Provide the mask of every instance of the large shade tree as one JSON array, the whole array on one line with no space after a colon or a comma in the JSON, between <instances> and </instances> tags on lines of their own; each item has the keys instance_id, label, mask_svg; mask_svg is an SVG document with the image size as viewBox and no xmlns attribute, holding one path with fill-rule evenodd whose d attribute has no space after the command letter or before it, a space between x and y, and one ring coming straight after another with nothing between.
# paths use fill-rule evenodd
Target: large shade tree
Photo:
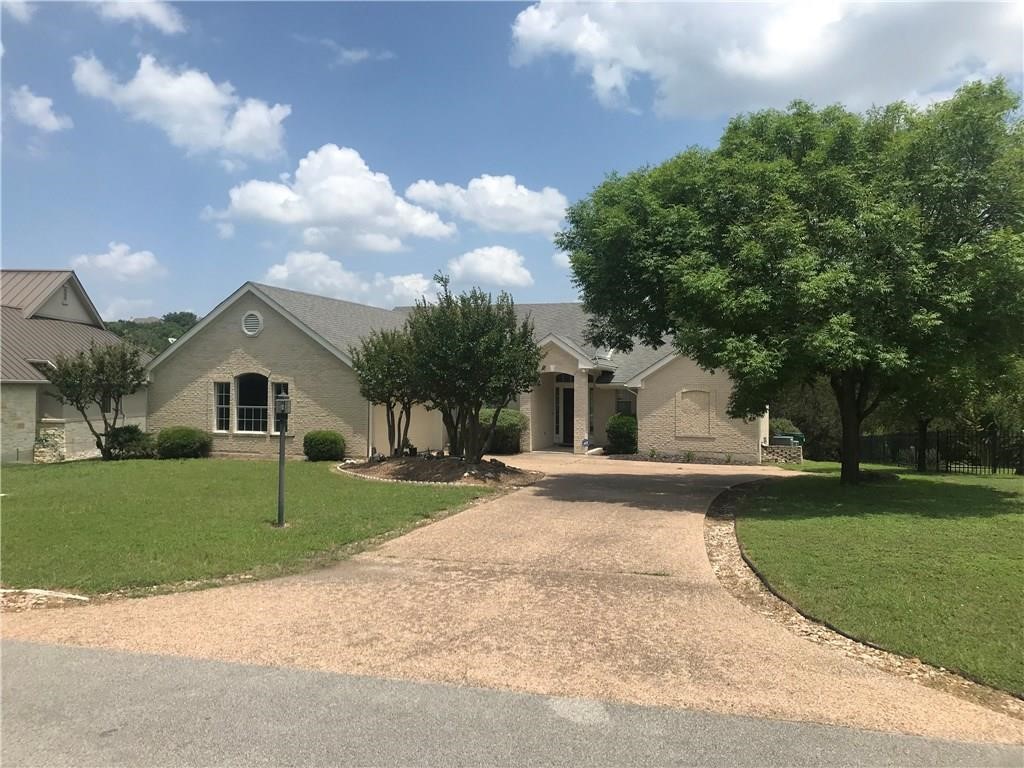
<instances>
[{"instance_id":1,"label":"large shade tree","mask_svg":"<svg viewBox=\"0 0 1024 768\"><path fill-rule=\"evenodd\" d=\"M495 298L477 288L457 295L451 292L448 278L439 274L435 278L440 288L436 301L419 300L409 316L407 327L411 340L412 358L419 388L427 407L439 410L448 435L450 451L471 463L478 463L486 449L502 411L519 394L530 390L537 382L542 353L534 339L532 321L517 319L512 297L504 291ZM493 408L489 421L481 422L480 412L484 407Z\"/></svg>"},{"instance_id":2,"label":"large shade tree","mask_svg":"<svg viewBox=\"0 0 1024 768\"><path fill-rule=\"evenodd\" d=\"M109 437L124 416L123 403L124 398L138 391L146 382L146 374L142 363L140 350L134 344L124 342L111 345L92 344L88 350L71 355L59 355L47 377L58 391L59 400L74 407L80 414L94 438L96 446L104 460L112 459Z\"/></svg>"},{"instance_id":3,"label":"large shade tree","mask_svg":"<svg viewBox=\"0 0 1024 768\"><path fill-rule=\"evenodd\" d=\"M966 350L981 343L996 358L1019 346L1024 312L1024 192L1019 98L1002 80L965 86L951 99L921 112L901 102L860 115L834 105L820 110L798 101L785 111L769 110L732 119L715 150L691 148L660 166L610 178L567 211L568 226L556 239L569 256L587 310L596 316L590 330L592 342L628 350L636 337L655 347L669 334L677 348L707 369L724 369L734 381L728 410L733 416L755 417L788 386L824 377L836 398L842 426L842 482L855 483L859 476L859 440L863 421L918 371L941 372Z\"/></svg>"}]
</instances>

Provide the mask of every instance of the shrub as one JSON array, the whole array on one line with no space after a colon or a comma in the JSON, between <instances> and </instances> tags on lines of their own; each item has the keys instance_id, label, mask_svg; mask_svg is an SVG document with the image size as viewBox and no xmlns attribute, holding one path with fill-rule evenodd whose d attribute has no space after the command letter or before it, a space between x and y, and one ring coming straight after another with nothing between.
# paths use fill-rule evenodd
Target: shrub
<instances>
[{"instance_id":1,"label":"shrub","mask_svg":"<svg viewBox=\"0 0 1024 768\"><path fill-rule=\"evenodd\" d=\"M637 420L635 416L624 414L613 414L608 420L606 427L608 441L607 452L613 454L635 454L637 450Z\"/></svg>"},{"instance_id":2,"label":"shrub","mask_svg":"<svg viewBox=\"0 0 1024 768\"><path fill-rule=\"evenodd\" d=\"M303 440L303 452L309 461L318 461L341 460L344 456L345 442L343 436L336 431L324 430L318 430L306 433Z\"/></svg>"},{"instance_id":3,"label":"shrub","mask_svg":"<svg viewBox=\"0 0 1024 768\"><path fill-rule=\"evenodd\" d=\"M527 417L518 410L505 408L500 413L489 443L488 452L496 454L512 454L520 452L520 441L522 430L527 426ZM480 410L480 418L481 424L489 424L494 415L494 409L486 408Z\"/></svg>"},{"instance_id":4,"label":"shrub","mask_svg":"<svg viewBox=\"0 0 1024 768\"><path fill-rule=\"evenodd\" d=\"M112 428L107 434L107 446L110 452L110 458L114 460L155 458L156 454L156 447L152 435L143 431L138 425L130 424L125 426Z\"/></svg>"},{"instance_id":5,"label":"shrub","mask_svg":"<svg viewBox=\"0 0 1024 768\"><path fill-rule=\"evenodd\" d=\"M212 435L208 432L196 428L184 426L175 426L162 429L158 434L156 440L157 456L162 459L189 458L203 458L208 457L212 448Z\"/></svg>"},{"instance_id":6,"label":"shrub","mask_svg":"<svg viewBox=\"0 0 1024 768\"><path fill-rule=\"evenodd\" d=\"M783 417L781 418L770 418L769 422L771 435L799 433L802 431L789 419Z\"/></svg>"}]
</instances>

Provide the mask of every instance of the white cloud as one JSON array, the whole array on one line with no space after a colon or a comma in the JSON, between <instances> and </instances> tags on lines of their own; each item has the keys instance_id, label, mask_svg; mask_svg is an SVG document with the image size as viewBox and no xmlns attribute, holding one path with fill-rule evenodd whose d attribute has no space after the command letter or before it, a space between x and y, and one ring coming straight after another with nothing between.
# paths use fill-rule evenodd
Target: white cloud
<instances>
[{"instance_id":1,"label":"white cloud","mask_svg":"<svg viewBox=\"0 0 1024 768\"><path fill-rule=\"evenodd\" d=\"M14 117L25 124L47 133L69 129L73 127L73 121L69 116L56 114L53 110L53 100L47 97L35 95L26 84L11 92L9 102Z\"/></svg>"},{"instance_id":2,"label":"white cloud","mask_svg":"<svg viewBox=\"0 0 1024 768\"><path fill-rule=\"evenodd\" d=\"M109 302L104 310L100 313L102 318L106 321L110 321L122 319L131 319L138 316L149 309L153 305L153 301L149 299L133 299L122 297L115 297Z\"/></svg>"},{"instance_id":3,"label":"white cloud","mask_svg":"<svg viewBox=\"0 0 1024 768\"><path fill-rule=\"evenodd\" d=\"M173 144L191 153L218 151L226 154L232 163L239 157L268 159L281 155L284 132L282 123L291 112L290 105L270 104L257 99L241 99L229 82L215 83L207 73L193 69L175 70L163 67L150 55L141 56L138 70L131 80L121 84L94 55L74 57L73 81L81 93L110 102L135 120L148 123L162 129Z\"/></svg>"},{"instance_id":4,"label":"white cloud","mask_svg":"<svg viewBox=\"0 0 1024 768\"><path fill-rule=\"evenodd\" d=\"M569 254L563 251L556 251L552 256L552 262L557 268L565 270L571 269L571 264Z\"/></svg>"},{"instance_id":5,"label":"white cloud","mask_svg":"<svg viewBox=\"0 0 1024 768\"><path fill-rule=\"evenodd\" d=\"M347 47L329 38L316 38L298 34L292 34L293 39L303 44L317 44L331 51L333 55L330 65L333 68L339 66L349 66L370 61L376 62L392 60L396 58L394 52L385 49L376 50L360 47Z\"/></svg>"},{"instance_id":6,"label":"white cloud","mask_svg":"<svg viewBox=\"0 0 1024 768\"><path fill-rule=\"evenodd\" d=\"M547 187L537 192L517 183L512 175L494 176L485 174L470 180L465 188L449 183L440 185L431 180L419 180L407 188L405 197L429 208L448 211L487 230L507 232L533 232L550 234L559 229L568 203L566 197L555 188Z\"/></svg>"},{"instance_id":7,"label":"white cloud","mask_svg":"<svg viewBox=\"0 0 1024 768\"><path fill-rule=\"evenodd\" d=\"M1023 6L1019 3L852 3L824 2L764 3L624 3L580 4L540 2L519 13L513 25L514 63L522 64L547 55L569 55L578 71L589 75L594 96L607 107L629 107L631 84L640 77L651 80L656 88L655 107L662 115L711 117L770 106L779 107L798 97L822 104L841 102L854 109L954 88L965 80L1002 74L1021 76Z\"/></svg>"},{"instance_id":8,"label":"white cloud","mask_svg":"<svg viewBox=\"0 0 1024 768\"><path fill-rule=\"evenodd\" d=\"M436 213L412 204L395 192L387 175L370 169L355 149L327 144L310 152L299 163L293 179L287 175L280 181L250 180L230 189L228 209L213 215L223 218L252 218L302 228L303 241L308 248L320 248L331 242L367 251L386 252L400 250L406 236L436 239L448 237L458 231L454 224L444 222Z\"/></svg>"},{"instance_id":9,"label":"white cloud","mask_svg":"<svg viewBox=\"0 0 1024 768\"><path fill-rule=\"evenodd\" d=\"M132 21L138 23L149 24L165 34L176 34L185 31L185 23L181 14L169 3L162 0L114 0L97 2L94 7L103 18L116 21Z\"/></svg>"},{"instance_id":10,"label":"white cloud","mask_svg":"<svg viewBox=\"0 0 1024 768\"><path fill-rule=\"evenodd\" d=\"M25 23L29 22L36 9L35 5L21 0L3 0L1 4L3 10L18 22Z\"/></svg>"},{"instance_id":11,"label":"white cloud","mask_svg":"<svg viewBox=\"0 0 1024 768\"><path fill-rule=\"evenodd\" d=\"M235 227L233 223L228 221L220 221L216 224L218 236L221 239L230 239L234 237L235 231Z\"/></svg>"},{"instance_id":12,"label":"white cloud","mask_svg":"<svg viewBox=\"0 0 1024 768\"><path fill-rule=\"evenodd\" d=\"M141 281L158 277L166 274L166 270L151 251L145 250L133 252L128 244L111 242L107 253L76 256L72 261L72 268L99 272L119 281Z\"/></svg>"},{"instance_id":13,"label":"white cloud","mask_svg":"<svg viewBox=\"0 0 1024 768\"><path fill-rule=\"evenodd\" d=\"M533 277L524 265L524 259L517 251L501 246L490 246L475 249L449 261L447 267L454 281L468 283L476 283L501 287L525 287L533 284Z\"/></svg>"},{"instance_id":14,"label":"white cloud","mask_svg":"<svg viewBox=\"0 0 1024 768\"><path fill-rule=\"evenodd\" d=\"M315 251L294 251L287 254L284 262L271 266L264 278L265 282L282 287L389 308L401 305L408 305L423 297L435 295L435 285L432 280L419 273L386 276L380 273L368 276L347 270L340 261L330 258L326 253Z\"/></svg>"}]
</instances>

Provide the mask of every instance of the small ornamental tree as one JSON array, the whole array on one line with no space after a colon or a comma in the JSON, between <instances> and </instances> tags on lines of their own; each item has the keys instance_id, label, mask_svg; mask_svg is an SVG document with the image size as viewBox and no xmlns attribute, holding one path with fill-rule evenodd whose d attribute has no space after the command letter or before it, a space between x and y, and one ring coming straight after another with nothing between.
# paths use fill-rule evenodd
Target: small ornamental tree
<instances>
[{"instance_id":1,"label":"small ornamental tree","mask_svg":"<svg viewBox=\"0 0 1024 768\"><path fill-rule=\"evenodd\" d=\"M413 369L409 333L404 330L373 331L359 346L350 349L354 369L357 375L362 396L372 403L385 406L390 455L398 455L408 436L412 407L420 401L417 378Z\"/></svg>"},{"instance_id":2,"label":"small ornamental tree","mask_svg":"<svg viewBox=\"0 0 1024 768\"><path fill-rule=\"evenodd\" d=\"M842 483L858 482L860 433L864 421L904 383L923 372L940 378L972 349L983 344L992 356L1019 351L1024 321L1024 131L1016 112L1020 99L1002 80L963 86L953 98L921 112L901 102L860 116L835 105L821 110L797 101L786 111L769 110L732 119L715 150L693 148L655 168L612 177L567 211L568 227L555 240L569 255L585 308L596 316L589 335L596 345L629 350L635 337L656 347L670 334L677 349L708 370L724 369L734 382L728 410L735 417L753 417L789 386L821 378L828 382L838 406L841 428Z\"/></svg>"},{"instance_id":3,"label":"small ornamental tree","mask_svg":"<svg viewBox=\"0 0 1024 768\"><path fill-rule=\"evenodd\" d=\"M458 295L451 293L447 276L436 275L435 280L441 288L435 303L419 300L410 315L407 325L411 340L412 357L419 390L427 407L439 410L448 435L450 451L471 463L479 463L503 409L519 394L528 391L537 383L542 352L534 340L532 320L518 321L511 296L503 291L497 298L476 288ZM481 410L487 407L490 419L481 422Z\"/></svg>"},{"instance_id":4,"label":"small ornamental tree","mask_svg":"<svg viewBox=\"0 0 1024 768\"><path fill-rule=\"evenodd\" d=\"M58 391L59 400L74 407L80 414L95 439L96 446L104 460L112 459L108 438L123 416L123 397L136 393L145 383L146 377L138 348L128 342L108 346L92 344L89 349L70 356L58 356L54 369L49 372L49 379Z\"/></svg>"}]
</instances>

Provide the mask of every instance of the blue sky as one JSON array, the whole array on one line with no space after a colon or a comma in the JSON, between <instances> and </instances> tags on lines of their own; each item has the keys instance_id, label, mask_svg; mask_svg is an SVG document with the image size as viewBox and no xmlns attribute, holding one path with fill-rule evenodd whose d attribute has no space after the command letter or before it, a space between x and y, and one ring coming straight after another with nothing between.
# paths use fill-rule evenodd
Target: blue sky
<instances>
[{"instance_id":1,"label":"blue sky","mask_svg":"<svg viewBox=\"0 0 1024 768\"><path fill-rule=\"evenodd\" d=\"M510 290L520 302L575 299L567 268L551 242L565 205L585 195L607 174L661 161L693 144L713 146L730 114L784 104L797 97L859 108L902 98L925 104L943 97L965 80L1002 74L1021 87L1021 4L653 4L641 6L548 4L164 3L3 3L2 257L5 268L75 268L107 319L189 309L203 313L248 279L379 304L406 303L429 288L429 277L439 269L452 274L457 285Z\"/></svg>"}]
</instances>

